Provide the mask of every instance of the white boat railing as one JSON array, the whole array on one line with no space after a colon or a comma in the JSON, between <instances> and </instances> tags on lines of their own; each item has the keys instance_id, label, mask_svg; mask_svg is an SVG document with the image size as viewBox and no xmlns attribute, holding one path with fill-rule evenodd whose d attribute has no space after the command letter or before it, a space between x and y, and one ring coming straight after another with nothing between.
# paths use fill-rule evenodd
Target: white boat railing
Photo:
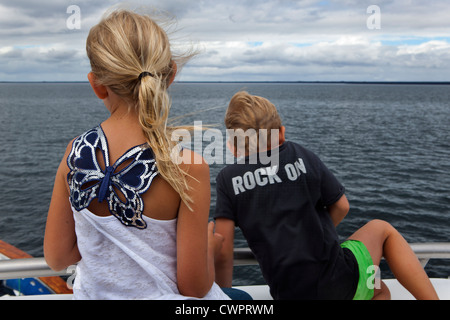
<instances>
[{"instance_id":1,"label":"white boat railing","mask_svg":"<svg viewBox=\"0 0 450 320\"><path fill-rule=\"evenodd\" d=\"M69 273L70 269L65 269L59 272L53 271L47 264L44 257L39 257L37 258L26 258L20 259L0 260L0 279L5 280L10 279L29 278L40 277L63 276L70 275L74 272Z\"/></svg>"},{"instance_id":2,"label":"white boat railing","mask_svg":"<svg viewBox=\"0 0 450 320\"><path fill-rule=\"evenodd\" d=\"M0 280L37 277L64 276L69 276L74 274L75 270L73 267L57 272L50 269L43 257L36 258L31 258L4 260L0 260ZM444 243L414 243L410 245L424 267L430 259L450 259L450 242ZM234 266L251 265L256 265L257 263L253 254L249 248L235 248L234 253Z\"/></svg>"},{"instance_id":3,"label":"white boat railing","mask_svg":"<svg viewBox=\"0 0 450 320\"><path fill-rule=\"evenodd\" d=\"M425 267L430 259L450 259L450 242L432 242L428 243L414 243L410 244L411 247L420 261L423 267ZM252 265L257 263L253 254L249 248L234 248L234 259L235 257L234 265ZM450 275L450 269L449 271L449 277Z\"/></svg>"}]
</instances>

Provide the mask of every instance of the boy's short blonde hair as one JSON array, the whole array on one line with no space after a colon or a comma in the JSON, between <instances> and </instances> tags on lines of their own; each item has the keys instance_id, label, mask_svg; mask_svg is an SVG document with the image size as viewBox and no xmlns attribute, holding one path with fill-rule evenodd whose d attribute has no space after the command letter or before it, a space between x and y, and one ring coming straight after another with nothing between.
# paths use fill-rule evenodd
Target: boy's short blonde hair
<instances>
[{"instance_id":1,"label":"boy's short blonde hair","mask_svg":"<svg viewBox=\"0 0 450 320\"><path fill-rule=\"evenodd\" d=\"M245 139L245 152L248 156L251 150L260 151L260 147L264 145L265 148L269 149L271 144L271 137L274 130L279 130L282 125L281 119L275 106L268 100L262 97L252 95L245 91L240 91L233 96L229 104L225 117L225 124L227 129L231 129L235 132L233 145L236 149L238 146L237 139L239 139L239 135L236 131L246 132ZM255 132L256 136L252 144L252 139L248 133L250 131ZM259 140L264 138L264 142Z\"/></svg>"}]
</instances>

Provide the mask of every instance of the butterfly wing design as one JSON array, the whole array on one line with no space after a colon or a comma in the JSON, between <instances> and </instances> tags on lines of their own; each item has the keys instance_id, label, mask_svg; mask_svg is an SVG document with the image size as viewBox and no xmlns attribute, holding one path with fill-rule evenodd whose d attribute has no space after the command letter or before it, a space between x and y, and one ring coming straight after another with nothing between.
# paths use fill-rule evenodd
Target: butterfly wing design
<instances>
[{"instance_id":1,"label":"butterfly wing design","mask_svg":"<svg viewBox=\"0 0 450 320\"><path fill-rule=\"evenodd\" d=\"M87 132L74 140L71 152L68 157L67 162L70 169L68 176L68 181L70 189L70 200L73 207L78 211L88 207L92 200L97 197L100 203L106 198L110 212L126 226L133 226L141 229L146 228L146 224L142 217L144 205L141 194L147 191L153 179L158 173L153 154L150 148L145 145L137 146L130 149L110 167L106 137L99 126ZM102 151L106 166L104 171L99 167L96 157L96 148ZM120 172L115 171L122 164L131 160ZM118 191L122 194L126 201L122 201Z\"/></svg>"},{"instance_id":2,"label":"butterfly wing design","mask_svg":"<svg viewBox=\"0 0 450 320\"><path fill-rule=\"evenodd\" d=\"M146 228L146 223L142 218L142 214L144 209L144 205L141 194L147 191L153 179L158 173L153 155L151 149L142 146L138 146L131 149L120 158L119 158L114 166L116 168L126 161L132 159L132 162L119 172L111 174L111 183L107 198L110 212L114 215L124 224L128 226L134 226L138 228ZM115 188L121 192L126 197L126 202L123 202L116 191Z\"/></svg>"},{"instance_id":3,"label":"butterfly wing design","mask_svg":"<svg viewBox=\"0 0 450 320\"><path fill-rule=\"evenodd\" d=\"M70 200L73 207L78 211L88 207L91 202L96 196L101 182L105 175L96 160L96 149L98 148L102 149L102 142L96 130L93 129L76 138L73 142L72 149L67 159L67 164L70 170L70 171L67 177L70 191Z\"/></svg>"}]
</instances>

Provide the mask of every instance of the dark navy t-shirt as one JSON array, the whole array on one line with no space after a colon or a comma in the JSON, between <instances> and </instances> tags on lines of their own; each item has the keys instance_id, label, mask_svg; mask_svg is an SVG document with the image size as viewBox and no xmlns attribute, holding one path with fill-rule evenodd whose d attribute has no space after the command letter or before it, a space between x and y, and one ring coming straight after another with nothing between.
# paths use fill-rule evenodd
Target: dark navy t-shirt
<instances>
[{"instance_id":1,"label":"dark navy t-shirt","mask_svg":"<svg viewBox=\"0 0 450 320\"><path fill-rule=\"evenodd\" d=\"M232 220L241 228L242 232L261 267L262 274L270 287L271 296L275 299L353 299L359 277L356 260L349 250L340 247L337 233L326 208L339 200L346 190L316 155L298 144L287 141L277 149L278 157L277 161L251 161L248 157L246 163L237 163L226 167L217 175L217 198L215 218L227 218Z\"/></svg>"}]
</instances>

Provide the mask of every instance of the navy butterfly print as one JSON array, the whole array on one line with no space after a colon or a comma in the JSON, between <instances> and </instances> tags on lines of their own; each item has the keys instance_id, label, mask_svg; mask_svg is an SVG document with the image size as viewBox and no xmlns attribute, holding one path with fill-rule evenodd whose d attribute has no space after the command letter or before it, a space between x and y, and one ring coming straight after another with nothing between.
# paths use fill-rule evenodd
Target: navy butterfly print
<instances>
[{"instance_id":1,"label":"navy butterfly print","mask_svg":"<svg viewBox=\"0 0 450 320\"><path fill-rule=\"evenodd\" d=\"M152 150L145 144L131 148L112 165L110 166L107 140L101 126L97 126L75 139L70 153L67 159L67 163L70 171L67 177L70 190L70 202L77 211L87 208L95 197L100 202L107 200L109 211L125 225L142 229L146 228L146 224L142 217L144 205L141 194L147 191L153 179L158 173ZM97 149L101 150L104 159L105 167L104 171L98 164L96 153ZM116 171L119 166L130 160L132 161L117 173ZM121 200L116 190L120 191L125 198L127 202Z\"/></svg>"}]
</instances>

